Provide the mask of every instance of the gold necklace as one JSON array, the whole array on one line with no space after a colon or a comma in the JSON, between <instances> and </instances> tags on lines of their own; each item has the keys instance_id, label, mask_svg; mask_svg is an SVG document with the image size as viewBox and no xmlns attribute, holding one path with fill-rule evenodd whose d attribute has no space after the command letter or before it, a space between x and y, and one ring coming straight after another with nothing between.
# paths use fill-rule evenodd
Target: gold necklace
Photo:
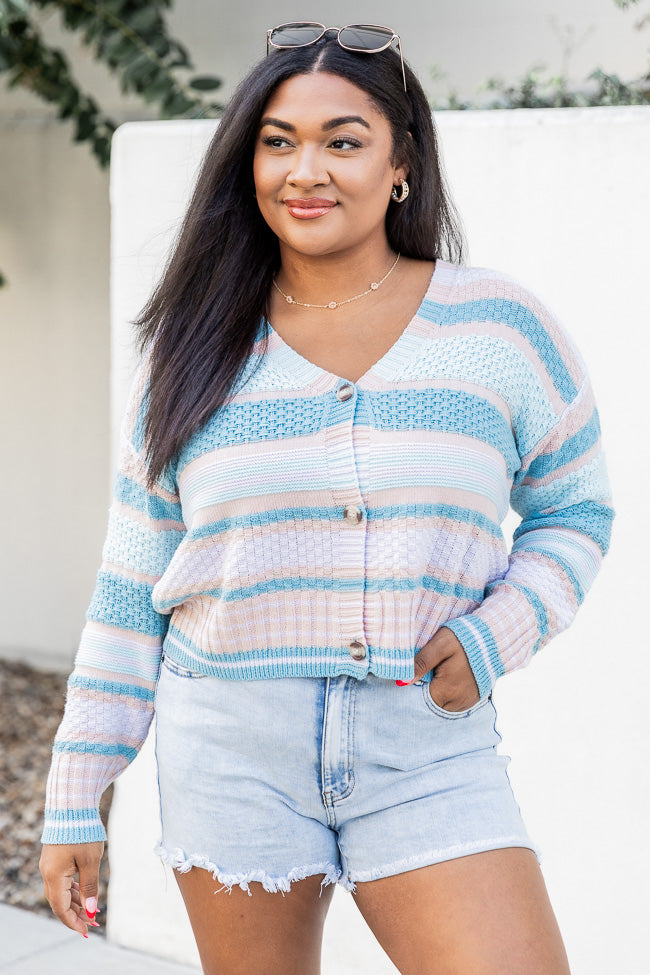
<instances>
[{"instance_id":1,"label":"gold necklace","mask_svg":"<svg viewBox=\"0 0 650 975\"><path fill-rule=\"evenodd\" d=\"M277 290L285 299L290 304L295 304L303 307L323 309L334 309L340 306L354 301L378 289L391 273L399 261L400 253L398 253L394 262L389 270L380 281L371 283L370 288L362 293L348 299L339 302L333 301L326 304L313 304L301 302L291 296L286 294L279 286L274 277L273 284Z\"/></svg>"}]
</instances>

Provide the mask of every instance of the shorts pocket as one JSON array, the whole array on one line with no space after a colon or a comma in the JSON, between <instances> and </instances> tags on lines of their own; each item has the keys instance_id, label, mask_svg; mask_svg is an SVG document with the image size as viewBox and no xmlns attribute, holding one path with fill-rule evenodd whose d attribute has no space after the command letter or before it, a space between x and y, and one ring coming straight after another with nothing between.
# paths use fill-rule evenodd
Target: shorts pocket
<instances>
[{"instance_id":1,"label":"shorts pocket","mask_svg":"<svg viewBox=\"0 0 650 975\"><path fill-rule=\"evenodd\" d=\"M172 659L165 653L163 652L161 659L161 666L176 676L187 679L199 679L208 676L202 672L194 671L181 665Z\"/></svg>"},{"instance_id":2,"label":"shorts pocket","mask_svg":"<svg viewBox=\"0 0 650 975\"><path fill-rule=\"evenodd\" d=\"M491 693L481 699L470 707L461 711L448 711L437 704L433 699L430 692L430 680L422 683L421 688L425 704L430 711L443 718L449 720L468 718L481 709L491 700Z\"/></svg>"}]
</instances>

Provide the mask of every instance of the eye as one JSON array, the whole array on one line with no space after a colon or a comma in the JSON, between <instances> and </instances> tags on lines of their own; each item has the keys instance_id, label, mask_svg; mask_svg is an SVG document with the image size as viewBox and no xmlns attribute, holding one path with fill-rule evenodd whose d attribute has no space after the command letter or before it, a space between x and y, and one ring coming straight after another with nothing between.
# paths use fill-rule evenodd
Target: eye
<instances>
[{"instance_id":1,"label":"eye","mask_svg":"<svg viewBox=\"0 0 650 975\"><path fill-rule=\"evenodd\" d=\"M336 149L341 149L345 150L362 148L362 144L356 139L344 137L340 137L333 140L330 144L330 146Z\"/></svg>"},{"instance_id":2,"label":"eye","mask_svg":"<svg viewBox=\"0 0 650 975\"><path fill-rule=\"evenodd\" d=\"M262 138L262 143L267 146L280 149L292 144L284 137L277 135L270 135Z\"/></svg>"}]
</instances>

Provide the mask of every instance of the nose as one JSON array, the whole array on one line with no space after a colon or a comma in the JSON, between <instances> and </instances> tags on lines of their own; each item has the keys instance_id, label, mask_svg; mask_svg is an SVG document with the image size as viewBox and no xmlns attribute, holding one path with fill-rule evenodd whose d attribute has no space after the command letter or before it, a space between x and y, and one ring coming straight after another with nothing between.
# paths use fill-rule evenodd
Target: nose
<instances>
[{"instance_id":1,"label":"nose","mask_svg":"<svg viewBox=\"0 0 650 975\"><path fill-rule=\"evenodd\" d=\"M329 184L330 178L322 152L316 147L303 146L293 157L291 168L287 175L286 180L288 184L303 187L321 186Z\"/></svg>"}]
</instances>

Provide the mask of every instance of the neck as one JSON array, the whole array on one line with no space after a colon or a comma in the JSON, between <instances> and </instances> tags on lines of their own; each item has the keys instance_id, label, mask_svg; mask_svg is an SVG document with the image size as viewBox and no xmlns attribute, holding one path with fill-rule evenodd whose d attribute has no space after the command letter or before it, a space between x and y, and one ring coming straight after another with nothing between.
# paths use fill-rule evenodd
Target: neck
<instances>
[{"instance_id":1,"label":"neck","mask_svg":"<svg viewBox=\"0 0 650 975\"><path fill-rule=\"evenodd\" d=\"M397 257L386 241L382 246L367 247L363 251L355 250L314 257L289 250L281 246L282 263L277 280L282 290L303 302L323 304L333 300L340 301L369 288L371 283L378 281L385 275Z\"/></svg>"}]
</instances>

